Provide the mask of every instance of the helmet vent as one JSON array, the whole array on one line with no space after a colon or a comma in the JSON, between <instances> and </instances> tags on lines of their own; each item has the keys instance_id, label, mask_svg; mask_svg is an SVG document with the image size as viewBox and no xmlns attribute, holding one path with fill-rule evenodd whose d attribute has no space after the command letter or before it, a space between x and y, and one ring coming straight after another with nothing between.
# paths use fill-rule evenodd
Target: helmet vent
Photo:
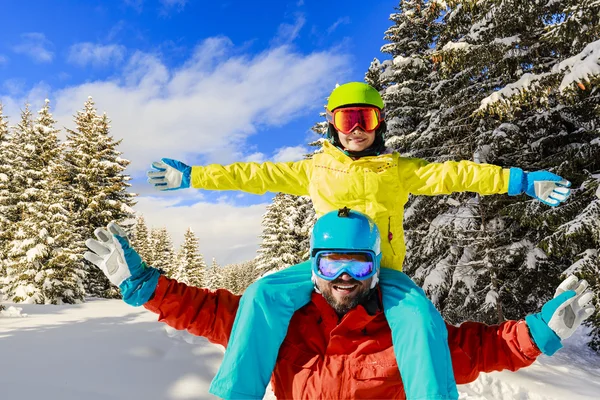
<instances>
[{"instance_id":1,"label":"helmet vent","mask_svg":"<svg viewBox=\"0 0 600 400\"><path fill-rule=\"evenodd\" d=\"M349 214L351 210L347 207L346 207L339 209L338 213L338 217L349 217Z\"/></svg>"}]
</instances>

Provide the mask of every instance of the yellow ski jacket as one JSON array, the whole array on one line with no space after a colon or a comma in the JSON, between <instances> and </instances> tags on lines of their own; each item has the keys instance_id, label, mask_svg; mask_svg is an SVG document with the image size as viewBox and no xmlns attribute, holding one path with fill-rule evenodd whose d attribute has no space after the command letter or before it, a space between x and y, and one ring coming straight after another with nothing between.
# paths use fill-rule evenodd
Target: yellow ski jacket
<instances>
[{"instance_id":1,"label":"yellow ski jacket","mask_svg":"<svg viewBox=\"0 0 600 400\"><path fill-rule=\"evenodd\" d=\"M317 216L346 206L354 210L362 212L374 219L381 232L382 266L401 271L406 251L404 239L403 224L404 207L410 194L419 195L438 195L465 191L476 192L483 195L507 193L510 170L488 164L480 164L470 161L431 163L421 159L402 157L397 153L363 157L355 160L328 142L324 142L323 152L316 154L310 159L294 162L272 163L241 162L225 166L214 164L206 166L192 166L191 187L209 190L237 190L257 194L268 192L280 192L295 195L308 195L312 200Z\"/></svg>"}]
</instances>

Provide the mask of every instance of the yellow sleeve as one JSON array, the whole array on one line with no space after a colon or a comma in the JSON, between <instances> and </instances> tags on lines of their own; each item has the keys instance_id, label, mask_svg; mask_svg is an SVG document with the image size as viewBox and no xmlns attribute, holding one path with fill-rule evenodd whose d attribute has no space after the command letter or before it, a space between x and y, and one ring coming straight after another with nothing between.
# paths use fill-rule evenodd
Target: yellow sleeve
<instances>
[{"instance_id":1,"label":"yellow sleeve","mask_svg":"<svg viewBox=\"0 0 600 400\"><path fill-rule=\"evenodd\" d=\"M205 166L193 166L191 174L191 187L209 190L237 190L255 194L263 194L267 192L280 192L295 195L308 195L311 159L295 162L278 163L268 162L261 163L247 162L242 162L224 166L216 164Z\"/></svg>"},{"instance_id":2,"label":"yellow sleeve","mask_svg":"<svg viewBox=\"0 0 600 400\"><path fill-rule=\"evenodd\" d=\"M438 195L464 191L475 192L483 195L507 193L510 173L510 169L505 169L501 167L489 164L480 164L470 161L449 161L442 163L430 163L421 159L403 159L399 164L400 179L409 193L417 195Z\"/></svg>"}]
</instances>

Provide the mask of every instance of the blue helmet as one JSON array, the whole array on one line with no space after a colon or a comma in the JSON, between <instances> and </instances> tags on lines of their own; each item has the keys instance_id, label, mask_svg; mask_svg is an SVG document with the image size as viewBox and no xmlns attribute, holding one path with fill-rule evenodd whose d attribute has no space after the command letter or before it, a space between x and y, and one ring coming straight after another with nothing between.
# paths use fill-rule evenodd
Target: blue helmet
<instances>
[{"instance_id":1,"label":"blue helmet","mask_svg":"<svg viewBox=\"0 0 600 400\"><path fill-rule=\"evenodd\" d=\"M325 250L340 251L351 251L368 252L372 254L376 270L379 271L381 258L381 242L379 229L373 220L365 214L351 210L346 207L345 208L327 213L318 219L315 224L312 231L310 243L311 259L314 264L317 252ZM376 285L378 279L373 279L372 288Z\"/></svg>"}]
</instances>

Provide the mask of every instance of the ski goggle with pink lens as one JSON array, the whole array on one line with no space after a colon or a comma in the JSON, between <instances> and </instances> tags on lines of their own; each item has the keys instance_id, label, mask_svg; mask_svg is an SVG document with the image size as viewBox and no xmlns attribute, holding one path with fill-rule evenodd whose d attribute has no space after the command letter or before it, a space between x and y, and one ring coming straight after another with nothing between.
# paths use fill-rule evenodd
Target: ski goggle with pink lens
<instances>
[{"instance_id":1,"label":"ski goggle with pink lens","mask_svg":"<svg viewBox=\"0 0 600 400\"><path fill-rule=\"evenodd\" d=\"M374 256L372 252L358 251L347 252L339 251L328 251L326 250L317 252L313 259L313 272L320 278L331 281L335 279L344 273L348 274L353 278L357 280L365 280L374 276L377 270Z\"/></svg>"}]
</instances>

